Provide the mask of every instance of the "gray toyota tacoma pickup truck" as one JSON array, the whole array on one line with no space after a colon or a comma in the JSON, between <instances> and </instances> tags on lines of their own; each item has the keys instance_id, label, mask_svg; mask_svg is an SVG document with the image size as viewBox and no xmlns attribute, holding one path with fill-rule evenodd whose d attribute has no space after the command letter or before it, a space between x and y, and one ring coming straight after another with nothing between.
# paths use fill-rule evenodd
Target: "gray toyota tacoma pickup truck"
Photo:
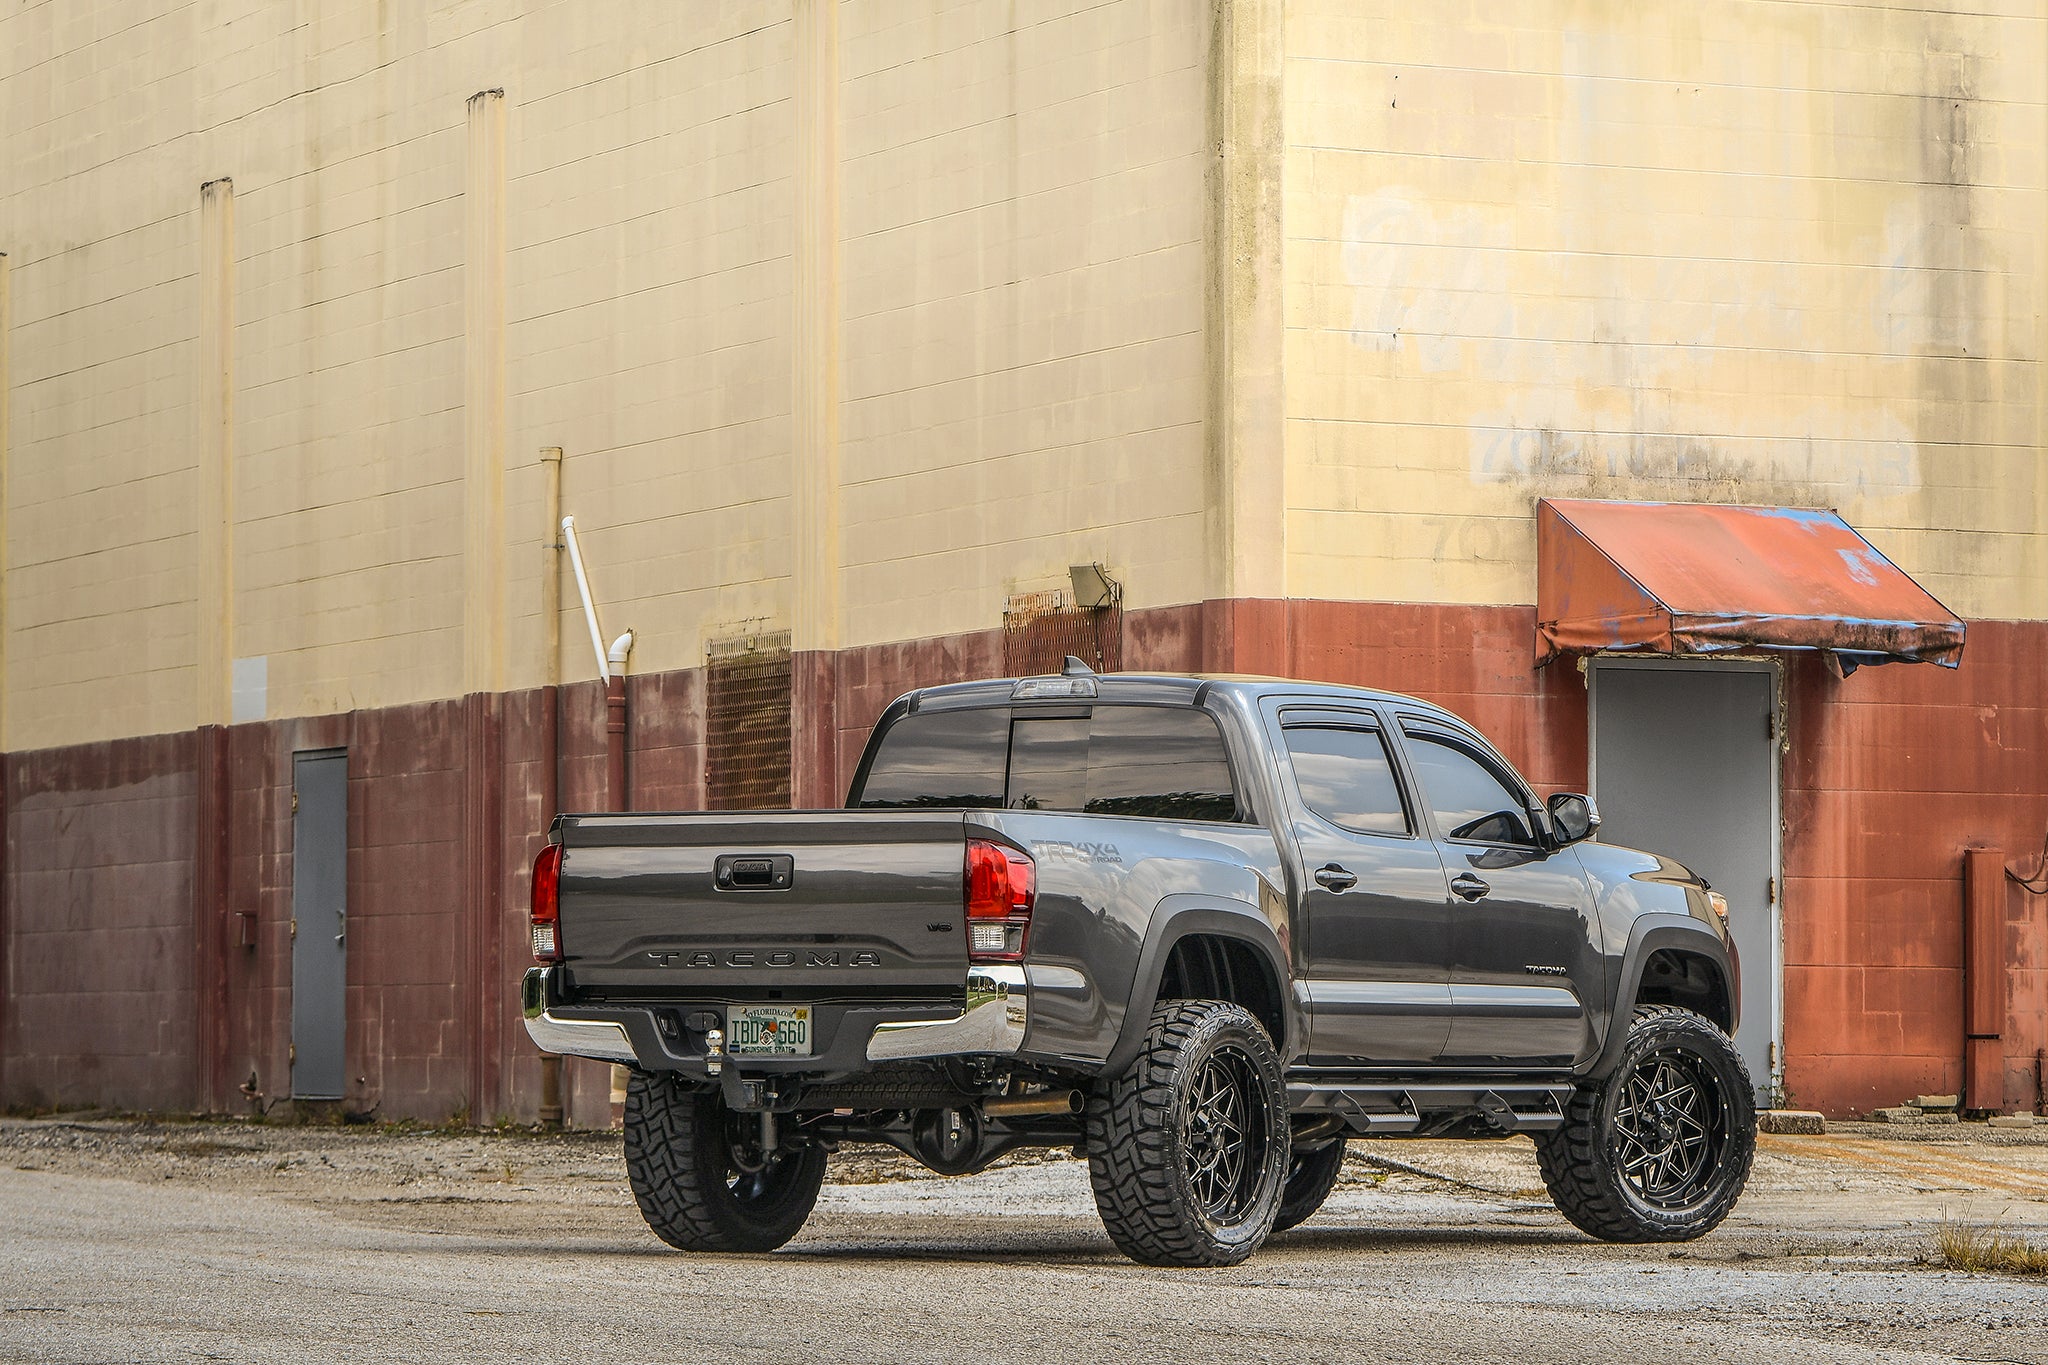
<instances>
[{"instance_id":1,"label":"gray toyota tacoma pickup truck","mask_svg":"<svg viewBox=\"0 0 2048 1365\"><path fill-rule=\"evenodd\" d=\"M893 702L873 731L843 811L562 815L535 867L525 1022L542 1049L630 1066L624 1140L631 1187L654 1233L686 1251L769 1251L801 1229L839 1142L887 1142L943 1174L971 1173L1018 1146L1066 1146L1085 1156L1102 1221L1119 1249L1148 1264L1229 1265L1315 1212L1337 1179L1347 1136L1533 1137L1550 1194L1566 1217L1590 1235L1618 1241L1689 1240L1717 1226L1744 1188L1754 1152L1754 1089L1733 1044L1740 970L1720 895L1672 860L1589 841L1599 817L1584 795L1539 798L1478 732L1442 709L1401 695L1278 680L1094 674L1071 658L1062 674L928 688Z\"/></svg>"}]
</instances>

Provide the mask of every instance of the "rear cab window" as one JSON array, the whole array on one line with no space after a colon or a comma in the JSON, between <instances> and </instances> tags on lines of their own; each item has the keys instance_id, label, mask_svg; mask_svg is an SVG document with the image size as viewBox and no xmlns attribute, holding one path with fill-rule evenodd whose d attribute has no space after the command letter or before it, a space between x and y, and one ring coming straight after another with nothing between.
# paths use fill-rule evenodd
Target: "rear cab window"
<instances>
[{"instance_id":1,"label":"rear cab window","mask_svg":"<svg viewBox=\"0 0 2048 1365\"><path fill-rule=\"evenodd\" d=\"M954 807L1060 811L1179 820L1238 822L1243 810L1216 718L1195 707L1098 704L1083 708L996 708L909 714L898 719L881 737L865 780L848 801L855 808Z\"/></svg>"},{"instance_id":2,"label":"rear cab window","mask_svg":"<svg viewBox=\"0 0 2048 1365\"><path fill-rule=\"evenodd\" d=\"M1004 802L1009 722L1006 710L981 709L917 713L904 716L889 728L865 776L865 781L847 804L854 808L1000 808Z\"/></svg>"}]
</instances>

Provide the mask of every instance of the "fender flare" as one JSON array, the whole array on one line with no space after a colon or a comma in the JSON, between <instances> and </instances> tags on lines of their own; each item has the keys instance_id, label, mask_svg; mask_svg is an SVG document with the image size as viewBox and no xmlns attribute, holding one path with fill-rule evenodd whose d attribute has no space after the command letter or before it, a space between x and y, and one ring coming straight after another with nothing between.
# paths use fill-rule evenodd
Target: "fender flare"
<instances>
[{"instance_id":1,"label":"fender flare","mask_svg":"<svg viewBox=\"0 0 2048 1365\"><path fill-rule=\"evenodd\" d=\"M1273 974L1287 1037L1273 1040L1284 1061L1298 1054L1305 1032L1286 957L1271 923L1252 905L1180 893L1161 900L1149 920L1117 1040L1104 1060L1099 1074L1105 1079L1123 1074L1142 1048L1152 1011L1157 1002L1165 967L1173 948L1184 938L1200 934L1238 941L1259 954Z\"/></svg>"},{"instance_id":2,"label":"fender flare","mask_svg":"<svg viewBox=\"0 0 2048 1365\"><path fill-rule=\"evenodd\" d=\"M1734 977L1725 945L1713 930L1689 914L1674 912L1651 912L1634 920L1616 981L1614 1007L1604 1044L1587 1076L1602 1079L1613 1071L1625 1046L1647 959L1655 951L1670 949L1706 959L1719 973L1723 989L1729 993L1731 1014L1739 1021L1740 1000L1734 998Z\"/></svg>"}]
</instances>

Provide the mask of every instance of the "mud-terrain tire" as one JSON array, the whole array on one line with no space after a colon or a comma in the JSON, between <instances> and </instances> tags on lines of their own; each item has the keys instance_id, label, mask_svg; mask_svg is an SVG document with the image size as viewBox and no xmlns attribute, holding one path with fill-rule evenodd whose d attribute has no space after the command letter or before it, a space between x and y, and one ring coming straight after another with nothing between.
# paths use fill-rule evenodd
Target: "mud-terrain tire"
<instances>
[{"instance_id":1,"label":"mud-terrain tire","mask_svg":"<svg viewBox=\"0 0 2048 1365\"><path fill-rule=\"evenodd\" d=\"M1546 1184L1558 1209L1581 1230L1603 1240L1632 1243L1694 1240L1725 1219L1745 1187L1754 1157L1756 1129L1754 1091L1742 1059L1727 1036L1701 1015L1674 1006L1652 1005L1635 1010L1619 1062L1608 1077L1580 1087L1568 1105L1564 1127L1538 1136L1537 1153Z\"/></svg>"},{"instance_id":2,"label":"mud-terrain tire","mask_svg":"<svg viewBox=\"0 0 2048 1365\"><path fill-rule=\"evenodd\" d=\"M1278 1055L1263 1027L1244 1009L1228 1002L1170 1000L1154 1008L1143 1048L1129 1068L1090 1097L1085 1117L1090 1180L1104 1226L1119 1249L1141 1263L1164 1266L1225 1266L1243 1261L1264 1242L1274 1223L1290 1164L1291 1134Z\"/></svg>"},{"instance_id":3,"label":"mud-terrain tire","mask_svg":"<svg viewBox=\"0 0 2048 1365\"><path fill-rule=\"evenodd\" d=\"M646 1223L663 1241L681 1250L703 1252L768 1252L786 1243L802 1228L815 1203L825 1173L826 1151L813 1144L784 1147L765 1159L748 1150L759 1116L733 1114L716 1090L697 1090L682 1085L672 1074L635 1071L631 1074L624 1115L624 1150L630 1185Z\"/></svg>"},{"instance_id":4,"label":"mud-terrain tire","mask_svg":"<svg viewBox=\"0 0 2048 1365\"><path fill-rule=\"evenodd\" d=\"M1276 1233L1293 1228L1313 1216L1324 1203L1340 1175L1347 1140L1340 1136L1315 1147L1293 1153L1280 1204L1272 1229Z\"/></svg>"}]
</instances>

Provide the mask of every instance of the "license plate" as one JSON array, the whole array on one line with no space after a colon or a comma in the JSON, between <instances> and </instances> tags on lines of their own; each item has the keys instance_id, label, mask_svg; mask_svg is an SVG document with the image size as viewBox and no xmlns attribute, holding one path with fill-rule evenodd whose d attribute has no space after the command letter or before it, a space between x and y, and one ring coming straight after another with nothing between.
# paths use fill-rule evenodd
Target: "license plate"
<instances>
[{"instance_id":1,"label":"license plate","mask_svg":"<svg viewBox=\"0 0 2048 1365\"><path fill-rule=\"evenodd\" d=\"M812 1056L811 1007L772 1005L728 1006L727 1050L734 1054L787 1056Z\"/></svg>"}]
</instances>

